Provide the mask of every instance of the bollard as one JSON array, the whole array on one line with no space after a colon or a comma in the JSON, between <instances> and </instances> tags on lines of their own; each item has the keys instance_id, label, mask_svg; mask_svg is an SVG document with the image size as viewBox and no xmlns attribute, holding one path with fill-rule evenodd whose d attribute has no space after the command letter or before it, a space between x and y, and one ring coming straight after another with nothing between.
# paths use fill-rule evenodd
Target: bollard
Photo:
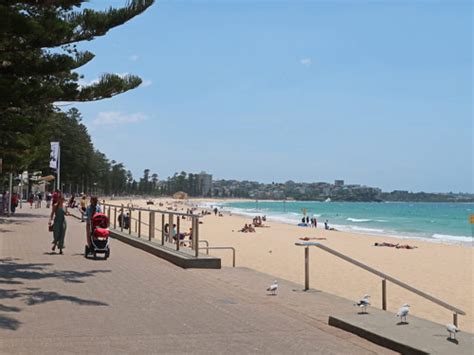
<instances>
[{"instance_id":1,"label":"bollard","mask_svg":"<svg viewBox=\"0 0 474 355\"><path fill-rule=\"evenodd\" d=\"M138 236L140 239L141 233L141 211L140 209L138 216Z\"/></svg>"},{"instance_id":2,"label":"bollard","mask_svg":"<svg viewBox=\"0 0 474 355\"><path fill-rule=\"evenodd\" d=\"M453 313L453 323L457 328L458 326L458 315L457 313Z\"/></svg>"},{"instance_id":3,"label":"bollard","mask_svg":"<svg viewBox=\"0 0 474 355\"><path fill-rule=\"evenodd\" d=\"M149 214L149 241L151 241L154 236L154 231L155 219L155 215L153 211L150 211Z\"/></svg>"},{"instance_id":4,"label":"bollard","mask_svg":"<svg viewBox=\"0 0 474 355\"><path fill-rule=\"evenodd\" d=\"M382 279L382 308L383 310L387 310L387 305L386 288L386 279Z\"/></svg>"},{"instance_id":5,"label":"bollard","mask_svg":"<svg viewBox=\"0 0 474 355\"><path fill-rule=\"evenodd\" d=\"M305 287L304 291L308 291L309 289L309 247L305 247Z\"/></svg>"}]
</instances>

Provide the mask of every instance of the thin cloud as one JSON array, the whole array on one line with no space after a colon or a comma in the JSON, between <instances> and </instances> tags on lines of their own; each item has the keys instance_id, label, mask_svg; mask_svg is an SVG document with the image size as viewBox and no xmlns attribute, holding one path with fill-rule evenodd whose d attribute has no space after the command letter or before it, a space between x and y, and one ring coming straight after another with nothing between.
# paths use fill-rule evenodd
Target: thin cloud
<instances>
[{"instance_id":1,"label":"thin cloud","mask_svg":"<svg viewBox=\"0 0 474 355\"><path fill-rule=\"evenodd\" d=\"M141 85L139 86L143 87L147 87L152 85L152 81L150 80L143 80Z\"/></svg>"},{"instance_id":2,"label":"thin cloud","mask_svg":"<svg viewBox=\"0 0 474 355\"><path fill-rule=\"evenodd\" d=\"M133 61L137 61L140 57L138 55L134 54L135 55L130 56L130 60Z\"/></svg>"},{"instance_id":3,"label":"thin cloud","mask_svg":"<svg viewBox=\"0 0 474 355\"><path fill-rule=\"evenodd\" d=\"M96 118L93 122L96 125L100 125L115 126L125 124L132 124L141 122L149 118L144 113L140 112L130 114L126 114L121 112L109 111L105 112L100 112Z\"/></svg>"},{"instance_id":4,"label":"thin cloud","mask_svg":"<svg viewBox=\"0 0 474 355\"><path fill-rule=\"evenodd\" d=\"M300 61L301 64L308 67L311 66L312 62L311 58L302 58Z\"/></svg>"}]
</instances>

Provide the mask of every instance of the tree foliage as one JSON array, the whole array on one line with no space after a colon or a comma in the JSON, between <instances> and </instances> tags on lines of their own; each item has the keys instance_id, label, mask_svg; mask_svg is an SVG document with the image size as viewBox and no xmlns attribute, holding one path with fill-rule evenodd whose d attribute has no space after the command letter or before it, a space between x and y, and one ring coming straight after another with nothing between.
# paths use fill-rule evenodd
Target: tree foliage
<instances>
[{"instance_id":1,"label":"tree foliage","mask_svg":"<svg viewBox=\"0 0 474 355\"><path fill-rule=\"evenodd\" d=\"M81 77L75 70L94 59L94 53L77 50L77 42L88 41L104 35L111 29L121 25L143 12L153 4L154 0L130 0L123 8L112 8L102 11L83 8L84 0L3 0L0 4L0 156L3 160L4 171L18 172L25 169L47 170L51 140L61 142L62 164L62 181L67 184L79 186L100 186L105 191L119 191L133 181L121 163L111 162L94 148L86 127L81 122L80 114L75 108L64 113L55 109L54 103L60 101L78 102L99 100L109 98L135 88L141 83L141 79L133 75L121 76L114 74L105 74L88 86L79 84Z\"/></svg>"}]
</instances>

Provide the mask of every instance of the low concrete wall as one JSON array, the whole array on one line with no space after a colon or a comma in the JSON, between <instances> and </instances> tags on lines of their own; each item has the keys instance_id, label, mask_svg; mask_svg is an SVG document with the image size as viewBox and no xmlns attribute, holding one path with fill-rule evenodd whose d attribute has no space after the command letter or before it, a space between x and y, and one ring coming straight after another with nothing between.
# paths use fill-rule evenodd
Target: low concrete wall
<instances>
[{"instance_id":1,"label":"low concrete wall","mask_svg":"<svg viewBox=\"0 0 474 355\"><path fill-rule=\"evenodd\" d=\"M395 341L387 337L369 331L369 330L338 318L330 316L328 322L329 325L333 326L357 335L370 341L376 344L403 354L418 355L425 355L430 353L422 350L413 348L408 345Z\"/></svg>"},{"instance_id":2,"label":"low concrete wall","mask_svg":"<svg viewBox=\"0 0 474 355\"><path fill-rule=\"evenodd\" d=\"M136 237L111 229L110 232L112 237L125 243L161 258L183 268L221 269L221 259L216 257L200 254L198 258L182 252L176 251L149 241L145 239Z\"/></svg>"}]
</instances>

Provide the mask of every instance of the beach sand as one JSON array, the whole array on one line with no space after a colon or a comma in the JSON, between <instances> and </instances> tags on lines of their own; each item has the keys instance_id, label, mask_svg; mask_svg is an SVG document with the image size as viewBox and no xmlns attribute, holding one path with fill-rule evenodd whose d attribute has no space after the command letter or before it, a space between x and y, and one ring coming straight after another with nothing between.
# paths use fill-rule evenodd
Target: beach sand
<instances>
[{"instance_id":1,"label":"beach sand","mask_svg":"<svg viewBox=\"0 0 474 355\"><path fill-rule=\"evenodd\" d=\"M201 240L206 239L211 246L233 246L236 250L236 266L244 266L291 281L304 285L304 248L295 246L300 237L319 237L327 240L317 240L323 244L465 311L467 315L458 317L460 329L474 334L474 282L473 273L474 255L472 247L434 243L412 239L370 236L338 231L326 231L318 225L318 229L301 227L270 221L264 222L267 227L257 228L255 233L238 233L245 223L252 223L251 218L225 213L223 217L208 215L203 217L199 235ZM366 293L370 295L373 307L381 308L382 300L381 294L382 282L380 278L341 259L313 246L310 250L310 287L347 298L351 300L357 300ZM389 311L395 313L402 304L406 303L410 304L412 314L443 324L452 323L452 312L387 281L387 302ZM176 204L178 212L186 212L187 207L184 202L170 199L154 199L156 204L148 207L165 210L166 202ZM230 250L211 250L209 254L221 257L223 266L231 266L232 256ZM419 248L410 250L385 247L375 247L374 242L384 242L415 245ZM191 222L182 220L181 231L188 231ZM134 200L133 205L143 207L147 206L145 200ZM107 201L118 205L129 201ZM203 200L189 200L188 203L195 204ZM158 207L158 202L165 203L164 207ZM394 324L398 320L394 316Z\"/></svg>"}]
</instances>

